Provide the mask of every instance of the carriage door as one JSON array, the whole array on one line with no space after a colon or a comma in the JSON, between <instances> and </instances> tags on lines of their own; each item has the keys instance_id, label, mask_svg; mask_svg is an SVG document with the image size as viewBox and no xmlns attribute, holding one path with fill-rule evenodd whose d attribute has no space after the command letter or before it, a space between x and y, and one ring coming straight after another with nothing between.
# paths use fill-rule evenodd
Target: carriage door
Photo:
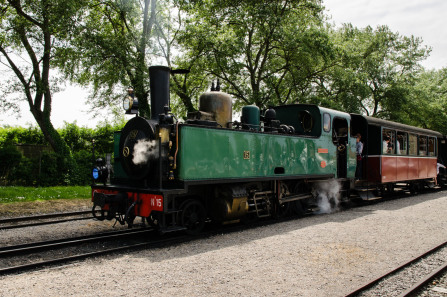
<instances>
[{"instance_id":1,"label":"carriage door","mask_svg":"<svg viewBox=\"0 0 447 297\"><path fill-rule=\"evenodd\" d=\"M348 123L346 119L342 118L335 117L333 121L332 130L332 139L333 143L336 147L337 177L340 178L347 178L347 156L348 134Z\"/></svg>"}]
</instances>

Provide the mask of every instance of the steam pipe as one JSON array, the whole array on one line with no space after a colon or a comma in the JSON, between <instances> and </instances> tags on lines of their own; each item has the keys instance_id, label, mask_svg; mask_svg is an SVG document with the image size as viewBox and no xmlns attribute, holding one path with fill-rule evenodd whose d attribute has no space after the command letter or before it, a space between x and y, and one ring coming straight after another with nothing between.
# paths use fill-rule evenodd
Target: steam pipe
<instances>
[{"instance_id":1,"label":"steam pipe","mask_svg":"<svg viewBox=\"0 0 447 297\"><path fill-rule=\"evenodd\" d=\"M173 169L176 169L176 163L178 151L179 146L178 139L179 123L177 120L176 127L176 149L174 157L174 162Z\"/></svg>"}]
</instances>

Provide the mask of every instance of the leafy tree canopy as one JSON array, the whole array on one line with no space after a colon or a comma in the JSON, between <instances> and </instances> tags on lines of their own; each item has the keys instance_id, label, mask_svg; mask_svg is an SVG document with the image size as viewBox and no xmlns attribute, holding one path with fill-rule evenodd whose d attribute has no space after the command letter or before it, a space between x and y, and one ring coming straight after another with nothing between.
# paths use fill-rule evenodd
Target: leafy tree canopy
<instances>
[{"instance_id":1,"label":"leafy tree canopy","mask_svg":"<svg viewBox=\"0 0 447 297\"><path fill-rule=\"evenodd\" d=\"M255 104L262 108L269 104L283 104L292 102L301 98L312 78L317 72L329 66L332 48L327 35L322 29L323 19L321 2L312 0L292 1L248 1L208 1L204 4L200 1L178 1L180 8L187 13L184 30L179 35L179 41L185 53L183 60L193 60L208 77L217 78L221 81L224 90L236 98L239 104Z\"/></svg>"},{"instance_id":2,"label":"leafy tree canopy","mask_svg":"<svg viewBox=\"0 0 447 297\"><path fill-rule=\"evenodd\" d=\"M411 88L422 68L420 62L427 58L430 49L423 45L420 38L402 36L392 31L386 26L380 26L375 29L368 27L360 29L348 24L339 29L331 31L331 39L337 47L336 65L320 76L317 84L316 93L328 105L351 112L357 112L392 120L400 120L399 111L403 105L408 104Z\"/></svg>"}]
</instances>

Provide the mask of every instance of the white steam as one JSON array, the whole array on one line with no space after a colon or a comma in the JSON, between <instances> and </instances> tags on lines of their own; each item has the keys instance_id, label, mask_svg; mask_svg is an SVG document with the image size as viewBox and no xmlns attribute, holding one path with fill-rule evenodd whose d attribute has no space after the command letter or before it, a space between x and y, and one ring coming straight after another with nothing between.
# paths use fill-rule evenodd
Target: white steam
<instances>
[{"instance_id":1,"label":"white steam","mask_svg":"<svg viewBox=\"0 0 447 297\"><path fill-rule=\"evenodd\" d=\"M149 160L149 159L153 159L157 157L158 156L158 152L157 141L155 140L140 139L134 146L133 153L133 157L132 162L136 165L146 164Z\"/></svg>"},{"instance_id":2,"label":"white steam","mask_svg":"<svg viewBox=\"0 0 447 297\"><path fill-rule=\"evenodd\" d=\"M321 182L314 184L313 190L313 194L317 199L319 209L318 214L329 213L338 209L341 185L335 180L333 179L327 181Z\"/></svg>"}]
</instances>

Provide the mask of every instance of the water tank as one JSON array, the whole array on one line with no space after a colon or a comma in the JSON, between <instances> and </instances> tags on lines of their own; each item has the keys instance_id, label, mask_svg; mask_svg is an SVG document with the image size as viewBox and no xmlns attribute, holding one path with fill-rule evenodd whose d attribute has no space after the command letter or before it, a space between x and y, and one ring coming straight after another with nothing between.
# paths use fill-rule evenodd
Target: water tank
<instances>
[{"instance_id":1,"label":"water tank","mask_svg":"<svg viewBox=\"0 0 447 297\"><path fill-rule=\"evenodd\" d=\"M242 114L241 118L242 126L243 129L249 129L257 131L259 131L260 127L260 111L258 107L253 105L249 105L251 106L244 106L242 109Z\"/></svg>"}]
</instances>

